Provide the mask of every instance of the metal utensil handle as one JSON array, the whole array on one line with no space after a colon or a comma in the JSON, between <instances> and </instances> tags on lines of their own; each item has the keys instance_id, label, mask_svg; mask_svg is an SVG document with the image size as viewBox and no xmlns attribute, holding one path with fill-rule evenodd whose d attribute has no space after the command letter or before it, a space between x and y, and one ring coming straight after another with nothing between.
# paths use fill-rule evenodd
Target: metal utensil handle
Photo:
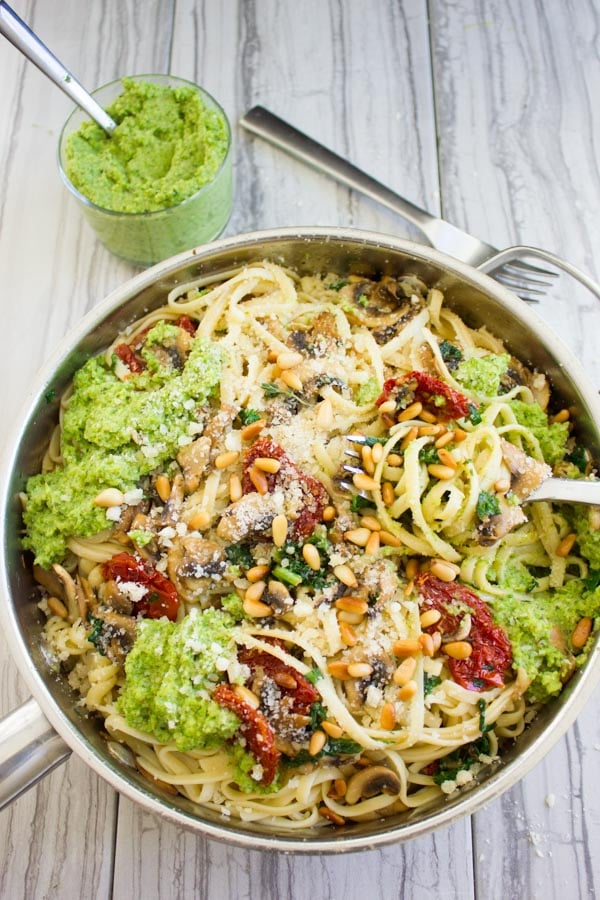
<instances>
[{"instance_id":1,"label":"metal utensil handle","mask_svg":"<svg viewBox=\"0 0 600 900\"><path fill-rule=\"evenodd\" d=\"M0 721L0 810L35 784L70 755L71 751L69 747L51 726L34 700L30 699Z\"/></svg>"},{"instance_id":2,"label":"metal utensil handle","mask_svg":"<svg viewBox=\"0 0 600 900\"><path fill-rule=\"evenodd\" d=\"M298 130L260 105L252 108L240 119L240 124L248 131L264 139L320 172L347 186L360 192L406 218L426 235L428 227L437 222L436 218L424 210L401 197L385 186L349 162Z\"/></svg>"},{"instance_id":3,"label":"metal utensil handle","mask_svg":"<svg viewBox=\"0 0 600 900\"><path fill-rule=\"evenodd\" d=\"M546 480L527 497L522 502L526 503L546 500L559 502L578 503L600 506L600 481L589 481L582 479L550 478Z\"/></svg>"},{"instance_id":4,"label":"metal utensil handle","mask_svg":"<svg viewBox=\"0 0 600 900\"><path fill-rule=\"evenodd\" d=\"M33 63L110 135L117 125L112 119L55 56L17 15L4 0L0 0L0 32L22 53Z\"/></svg>"}]
</instances>

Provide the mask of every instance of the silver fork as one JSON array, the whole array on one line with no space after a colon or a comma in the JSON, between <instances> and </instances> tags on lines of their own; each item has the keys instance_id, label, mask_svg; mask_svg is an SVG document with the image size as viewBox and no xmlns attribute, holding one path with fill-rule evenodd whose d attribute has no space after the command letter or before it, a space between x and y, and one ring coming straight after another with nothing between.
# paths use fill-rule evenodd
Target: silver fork
<instances>
[{"instance_id":1,"label":"silver fork","mask_svg":"<svg viewBox=\"0 0 600 900\"><path fill-rule=\"evenodd\" d=\"M535 302L550 288L558 273L527 264L522 257L540 258L565 271L580 281L600 298L600 287L572 266L553 254L530 247L521 246L502 251L482 241L440 218L436 217L397 194L349 162L298 130L263 107L255 105L240 120L240 124L251 133L264 139L320 172L382 204L394 212L402 216L418 228L432 246L484 271L519 295L522 299Z\"/></svg>"},{"instance_id":2,"label":"silver fork","mask_svg":"<svg viewBox=\"0 0 600 900\"><path fill-rule=\"evenodd\" d=\"M600 481L588 481L584 479L570 479L555 477L548 477L526 497L520 500L520 505L540 501L579 503L596 506L600 505ZM353 482L347 481L340 481L341 490L360 495L363 499L368 499L368 493L364 490L357 489ZM361 474L366 474L361 466L354 464L345 464L341 467L350 475ZM353 445L364 446L367 439L361 435L347 435L346 439ZM345 449L345 454L351 459L360 461L360 453L352 446Z\"/></svg>"}]
</instances>

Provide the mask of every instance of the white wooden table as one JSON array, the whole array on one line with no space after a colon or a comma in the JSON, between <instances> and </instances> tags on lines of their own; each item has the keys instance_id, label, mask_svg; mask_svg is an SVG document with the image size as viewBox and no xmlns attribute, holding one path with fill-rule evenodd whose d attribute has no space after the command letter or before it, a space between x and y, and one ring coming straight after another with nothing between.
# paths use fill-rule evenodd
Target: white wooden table
<instances>
[{"instance_id":1,"label":"white wooden table","mask_svg":"<svg viewBox=\"0 0 600 900\"><path fill-rule=\"evenodd\" d=\"M600 0L220 0L12 0L16 10L89 88L126 74L169 72L200 82L221 101L234 124L253 103L264 104L410 198L498 246L526 242L552 249L597 278L600 274L600 59L599 52ZM413 842L346 856L293 857L240 850L176 829L121 798L75 757L0 815L0 895L3 900L50 898L260 898L264 900L355 900L359 898L588 898L600 891L600 790L600 702L591 702L570 732L520 784L473 818ZM134 271L98 244L59 182L55 159L58 134L71 103L7 43L0 43L0 291L4 341L0 357L3 421L10 422L36 369L71 325ZM227 235L272 226L341 224L413 236L403 221L235 128L236 203ZM582 359L595 383L600 386L600 306L566 278L538 309ZM5 644L1 644L0 703L5 713L27 696Z\"/></svg>"}]
</instances>

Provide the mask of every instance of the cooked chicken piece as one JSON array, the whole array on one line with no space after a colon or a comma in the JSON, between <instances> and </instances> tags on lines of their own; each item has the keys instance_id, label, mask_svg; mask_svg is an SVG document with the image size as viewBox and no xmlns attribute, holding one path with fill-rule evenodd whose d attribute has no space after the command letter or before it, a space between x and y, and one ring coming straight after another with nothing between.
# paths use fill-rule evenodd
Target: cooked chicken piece
<instances>
[{"instance_id":1,"label":"cooked chicken piece","mask_svg":"<svg viewBox=\"0 0 600 900\"><path fill-rule=\"evenodd\" d=\"M511 474L511 490L517 496L519 500L523 500L547 478L551 476L552 472L551 467L528 456L524 451L502 438L501 445L503 458Z\"/></svg>"},{"instance_id":2,"label":"cooked chicken piece","mask_svg":"<svg viewBox=\"0 0 600 900\"><path fill-rule=\"evenodd\" d=\"M225 509L217 527L217 534L223 540L229 543L238 542L251 535L265 531L271 524L277 512L274 497L270 494L262 495L256 492L252 492L245 495Z\"/></svg>"}]
</instances>

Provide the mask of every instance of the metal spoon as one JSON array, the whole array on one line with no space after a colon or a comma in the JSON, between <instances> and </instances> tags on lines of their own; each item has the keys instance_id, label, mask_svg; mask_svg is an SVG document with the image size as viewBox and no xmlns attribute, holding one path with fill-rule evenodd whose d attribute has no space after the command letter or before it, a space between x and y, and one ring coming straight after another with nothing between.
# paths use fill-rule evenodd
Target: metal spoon
<instances>
[{"instance_id":1,"label":"metal spoon","mask_svg":"<svg viewBox=\"0 0 600 900\"><path fill-rule=\"evenodd\" d=\"M4 1L0 0L0 32L19 50L110 135L116 129L116 124L113 120L54 55Z\"/></svg>"}]
</instances>

